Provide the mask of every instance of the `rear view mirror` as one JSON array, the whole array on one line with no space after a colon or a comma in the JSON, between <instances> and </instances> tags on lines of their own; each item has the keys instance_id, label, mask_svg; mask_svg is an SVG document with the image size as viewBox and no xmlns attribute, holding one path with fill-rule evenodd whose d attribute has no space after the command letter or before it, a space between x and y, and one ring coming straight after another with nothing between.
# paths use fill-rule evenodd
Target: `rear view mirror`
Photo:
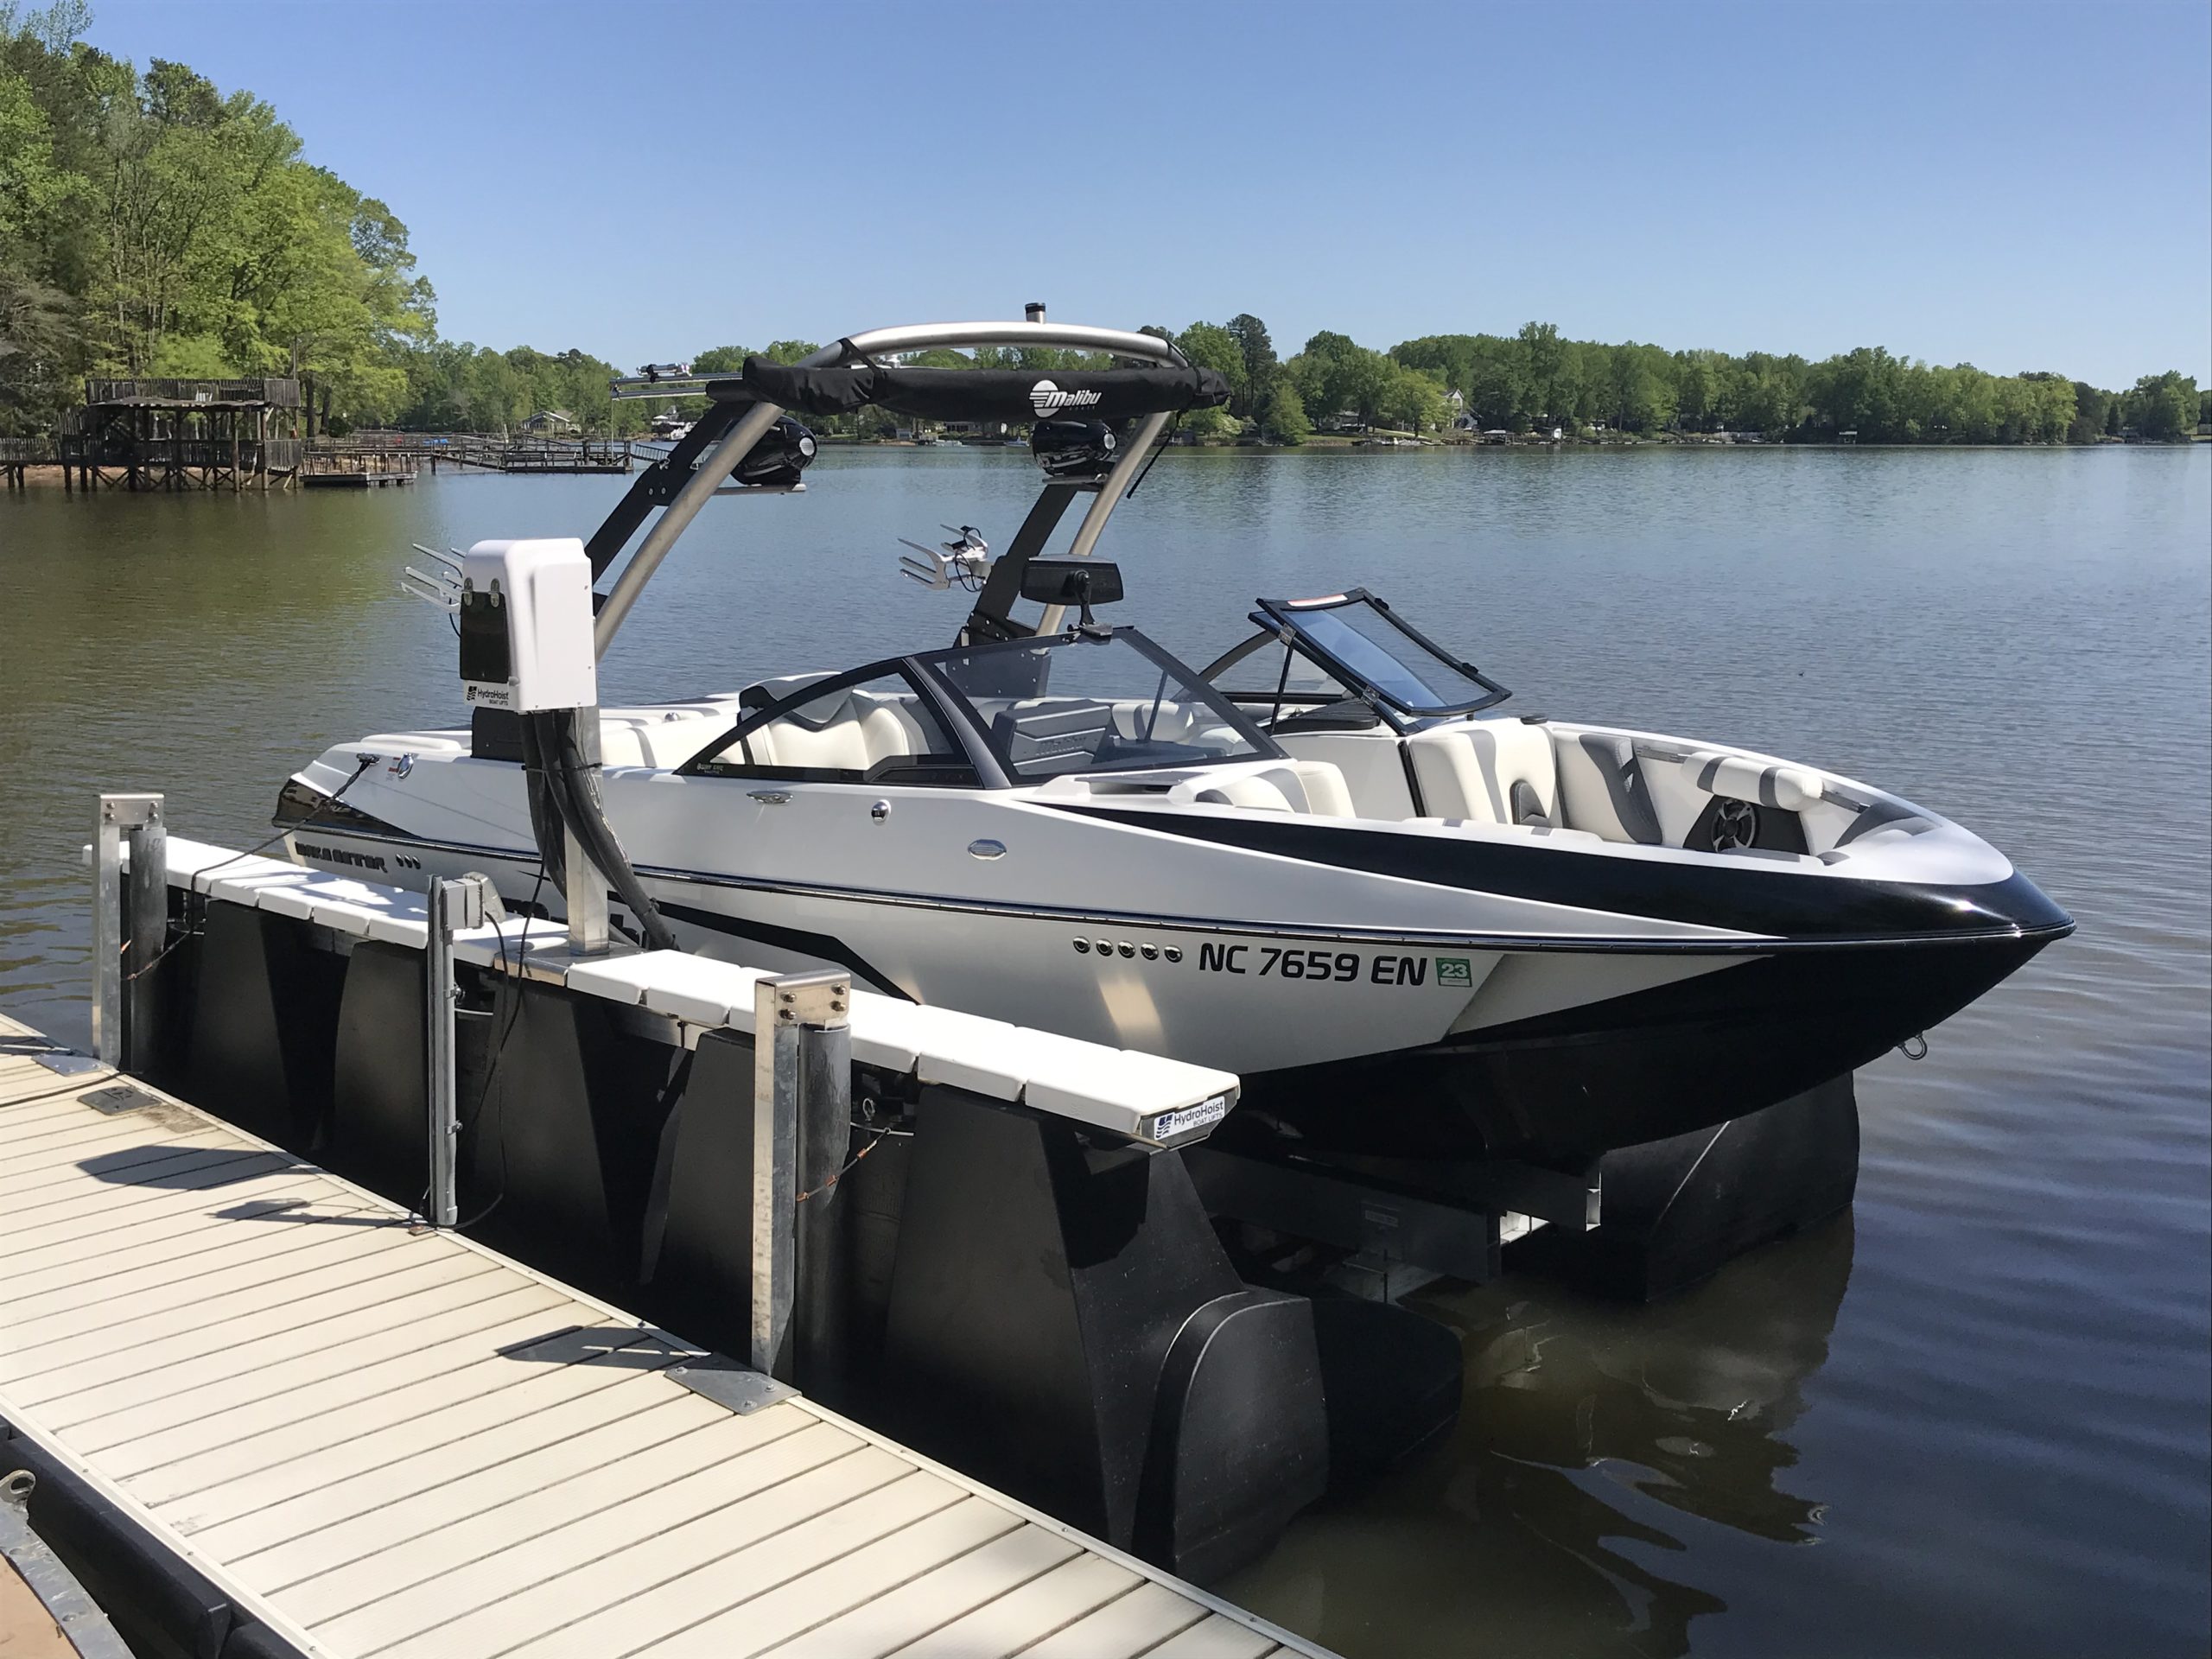
<instances>
[{"instance_id":1,"label":"rear view mirror","mask_svg":"<svg viewBox=\"0 0 2212 1659\"><path fill-rule=\"evenodd\" d=\"M1020 597L1048 606L1073 606L1084 607L1121 601L1125 593L1117 563L1085 558L1057 557L1032 559L1022 573Z\"/></svg>"}]
</instances>

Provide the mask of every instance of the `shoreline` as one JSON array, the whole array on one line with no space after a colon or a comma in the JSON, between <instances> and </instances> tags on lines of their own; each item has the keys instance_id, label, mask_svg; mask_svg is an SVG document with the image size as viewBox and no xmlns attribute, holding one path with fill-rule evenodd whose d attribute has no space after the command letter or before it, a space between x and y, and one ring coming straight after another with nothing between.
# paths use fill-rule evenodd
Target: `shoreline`
<instances>
[{"instance_id":1,"label":"shoreline","mask_svg":"<svg viewBox=\"0 0 2212 1659\"><path fill-rule=\"evenodd\" d=\"M1287 455L1303 453L1358 453L1381 457L1413 452L1560 451L1839 452L1860 451L1973 454L2001 453L2090 453L2110 450L2183 450L2212 444L2212 433L2201 433L2186 441L2169 442L2128 442L2117 440L2092 445L2055 443L1991 444L1867 443L1759 442L1738 443L1695 440L1645 439L1621 442L1581 439L1520 441L1507 444L1429 441L1398 445L1370 445L1346 438L1314 439L1298 445L1240 443L1173 444L1164 447L1166 454ZM0 494L64 490L63 468L57 463L28 463ZM829 438L822 440L823 448L911 450L919 448L910 441ZM944 446L981 452L1005 450L1027 454L1025 443ZM232 491L149 491L139 494L228 494ZM75 491L69 493L132 493L113 485L96 491Z\"/></svg>"}]
</instances>

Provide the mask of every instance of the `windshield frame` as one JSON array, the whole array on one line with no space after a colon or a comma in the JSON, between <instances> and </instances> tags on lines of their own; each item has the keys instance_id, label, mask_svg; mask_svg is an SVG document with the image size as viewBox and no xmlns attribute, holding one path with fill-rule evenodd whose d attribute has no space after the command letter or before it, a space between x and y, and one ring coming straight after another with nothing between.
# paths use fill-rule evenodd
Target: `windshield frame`
<instances>
[{"instance_id":1,"label":"windshield frame","mask_svg":"<svg viewBox=\"0 0 2212 1659\"><path fill-rule=\"evenodd\" d=\"M903 780L905 786L942 788L1003 788L1011 785L989 747L971 728L958 707L949 704L938 678L923 673L910 657L883 658L843 672L813 676L779 696L754 698L757 685L740 694L741 717L671 770L677 775L744 779L764 778L804 783L875 785L879 781L865 776L804 775L808 769L776 766L748 760L723 764L717 758L758 728L828 695L882 677L905 678L935 717L947 736L963 750L973 776L923 782Z\"/></svg>"},{"instance_id":2,"label":"windshield frame","mask_svg":"<svg viewBox=\"0 0 2212 1659\"><path fill-rule=\"evenodd\" d=\"M1409 720L1422 720L1467 715L1497 705L1511 696L1510 690L1427 638L1398 615L1385 601L1360 587L1320 599L1300 601L1261 599L1250 621L1284 638L1288 650L1307 657L1370 702L1384 705ZM1378 686L1307 633L1299 624L1301 617L1364 604L1402 634L1421 652L1485 689L1479 697L1447 703L1416 704Z\"/></svg>"},{"instance_id":3,"label":"windshield frame","mask_svg":"<svg viewBox=\"0 0 2212 1659\"><path fill-rule=\"evenodd\" d=\"M1038 787L1053 780L1025 775L1018 763L999 751L988 721L940 669L945 660L1033 649L1080 649L1088 642L1119 641L1128 644L1163 674L1182 681L1185 699L1198 697L1253 751L1249 754L1090 767L1062 775L1077 777L1187 770L1287 760L1287 753L1225 695L1185 663L1134 627L1071 627L1057 634L944 648L901 659L927 685L951 723L990 759L991 768L1014 787Z\"/></svg>"}]
</instances>

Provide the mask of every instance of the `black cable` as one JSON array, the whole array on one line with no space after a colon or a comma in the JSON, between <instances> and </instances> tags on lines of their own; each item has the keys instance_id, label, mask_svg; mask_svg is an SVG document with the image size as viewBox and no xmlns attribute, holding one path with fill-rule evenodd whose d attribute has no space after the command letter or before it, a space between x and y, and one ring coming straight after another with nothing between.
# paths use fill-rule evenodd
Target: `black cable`
<instances>
[{"instance_id":1,"label":"black cable","mask_svg":"<svg viewBox=\"0 0 2212 1659\"><path fill-rule=\"evenodd\" d=\"M499 1158L499 1188L489 1203L468 1219L455 1221L454 1230L462 1230L479 1224L498 1208L505 1198L508 1171L501 1114L493 1093L499 1064L518 1021L523 1001L520 976L509 971L507 958L507 935L503 928L499 933L500 979L494 993L493 1015L497 1017L499 998L502 991L512 992L512 1002L505 1024L488 1058L474 1113L466 1128L478 1132L488 1102L493 1105L492 1127ZM546 863L541 859L526 912L535 913L547 875ZM524 917L525 929L530 915Z\"/></svg>"},{"instance_id":2,"label":"black cable","mask_svg":"<svg viewBox=\"0 0 2212 1659\"><path fill-rule=\"evenodd\" d=\"M195 877L210 875L259 853L302 827L313 827L316 815L326 807L335 804L381 758L373 754L359 756L356 770L347 780L303 818L286 824L259 843L195 874ZM151 960L123 977L127 984L147 974L188 939L202 936L200 931L187 928L164 944ZM118 945L118 952L127 951L131 942L126 939Z\"/></svg>"},{"instance_id":3,"label":"black cable","mask_svg":"<svg viewBox=\"0 0 2212 1659\"><path fill-rule=\"evenodd\" d=\"M566 888L565 848L563 841L561 819L551 798L548 760L537 715L518 715L521 729L522 760L530 821L534 839L541 853L541 866L558 888Z\"/></svg>"},{"instance_id":4,"label":"black cable","mask_svg":"<svg viewBox=\"0 0 2212 1659\"><path fill-rule=\"evenodd\" d=\"M254 855L301 828L312 827L319 813L326 808L334 804L383 757L374 754L357 755L357 768L346 782L301 819L281 826L268 838L219 863L196 873L196 876L206 876Z\"/></svg>"},{"instance_id":5,"label":"black cable","mask_svg":"<svg viewBox=\"0 0 2212 1659\"><path fill-rule=\"evenodd\" d=\"M548 771L555 808L592 863L613 888L634 918L645 942L652 950L678 950L677 942L651 895L646 892L607 823L597 786L594 766L587 762L576 741L574 713L562 711L548 716L548 730L540 740L550 747L557 763Z\"/></svg>"},{"instance_id":6,"label":"black cable","mask_svg":"<svg viewBox=\"0 0 2212 1659\"><path fill-rule=\"evenodd\" d=\"M1143 468L1125 495L1125 499L1132 498L1141 488L1159 457L1170 444L1175 433L1179 429L1182 411L1179 410L1175 413L1166 431L1147 460Z\"/></svg>"}]
</instances>

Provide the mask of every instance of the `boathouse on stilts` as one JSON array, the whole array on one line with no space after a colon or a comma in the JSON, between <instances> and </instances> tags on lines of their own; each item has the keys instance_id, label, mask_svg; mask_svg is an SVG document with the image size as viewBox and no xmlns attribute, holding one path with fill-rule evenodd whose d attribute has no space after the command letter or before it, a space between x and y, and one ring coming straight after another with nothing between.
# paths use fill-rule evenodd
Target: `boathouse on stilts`
<instances>
[{"instance_id":1,"label":"boathouse on stilts","mask_svg":"<svg viewBox=\"0 0 2212 1659\"><path fill-rule=\"evenodd\" d=\"M96 378L87 380L86 404L66 416L57 448L67 488L145 490L262 490L289 486L299 474L302 448L300 435L301 382L293 377L245 379Z\"/></svg>"}]
</instances>

